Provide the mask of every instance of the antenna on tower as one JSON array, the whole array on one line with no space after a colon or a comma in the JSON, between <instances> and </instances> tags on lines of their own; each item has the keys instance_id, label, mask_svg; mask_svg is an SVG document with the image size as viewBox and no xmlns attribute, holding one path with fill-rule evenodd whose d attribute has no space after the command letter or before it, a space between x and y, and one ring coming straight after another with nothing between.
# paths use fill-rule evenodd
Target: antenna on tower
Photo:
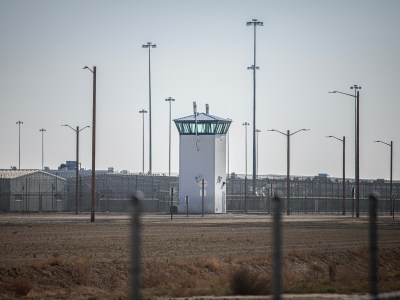
<instances>
[{"instance_id":1,"label":"antenna on tower","mask_svg":"<svg viewBox=\"0 0 400 300\"><path fill-rule=\"evenodd\" d=\"M208 116L209 112L209 104L206 104L206 113Z\"/></svg>"}]
</instances>

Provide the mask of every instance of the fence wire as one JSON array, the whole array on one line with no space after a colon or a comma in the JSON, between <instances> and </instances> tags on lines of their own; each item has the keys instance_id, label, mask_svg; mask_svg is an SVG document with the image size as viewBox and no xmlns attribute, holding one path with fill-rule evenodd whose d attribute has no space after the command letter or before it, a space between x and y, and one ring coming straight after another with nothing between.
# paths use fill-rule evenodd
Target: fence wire
<instances>
[{"instance_id":1,"label":"fence wire","mask_svg":"<svg viewBox=\"0 0 400 300\"><path fill-rule=\"evenodd\" d=\"M131 198L135 191L139 190L144 193L142 210L146 212L170 212L171 201L170 190L174 186L173 206L178 207L179 203L179 177L171 176L112 173L101 173L96 175L96 212L128 212ZM39 173L34 176L24 176L7 181L0 179L0 211L59 211L74 212L76 207L76 180L73 172L64 178L59 175ZM272 205L272 198L277 194L282 200L282 210L287 210L287 182L285 176L264 176L256 180L256 190L253 191L253 181L237 175L226 180L226 203L228 212L258 212L271 213ZM342 193L342 179L336 178L323 178L317 177L293 177L290 181L290 213L322 213L341 214L343 206ZM372 193L379 195L378 213L390 213L391 202L389 181L380 180L360 180L360 214L368 214L368 195ZM84 212L91 211L91 175L79 176L79 211ZM354 180L348 179L345 186L345 208L346 214L354 213ZM400 182L394 181L393 188L394 213L398 213L400 209L400 204L397 198L400 193Z\"/></svg>"}]
</instances>

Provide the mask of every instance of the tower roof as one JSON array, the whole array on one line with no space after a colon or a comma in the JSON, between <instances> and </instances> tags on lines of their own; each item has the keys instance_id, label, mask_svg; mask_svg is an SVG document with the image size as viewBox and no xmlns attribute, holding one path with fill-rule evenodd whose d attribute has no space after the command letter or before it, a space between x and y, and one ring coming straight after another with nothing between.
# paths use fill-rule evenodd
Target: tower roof
<instances>
[{"instance_id":1,"label":"tower roof","mask_svg":"<svg viewBox=\"0 0 400 300\"><path fill-rule=\"evenodd\" d=\"M218 121L223 122L227 122L231 123L233 121L229 119L226 119L212 115L204 113L197 113L197 122L213 122ZM194 114L188 116L176 119L174 119L174 122L195 122L196 120L196 118Z\"/></svg>"},{"instance_id":2,"label":"tower roof","mask_svg":"<svg viewBox=\"0 0 400 300\"><path fill-rule=\"evenodd\" d=\"M204 113L197 113L197 115L191 115L173 120L175 123L180 134L183 135L194 135L196 134L201 135L205 135L226 134L231 124L232 120L223 118L208 114Z\"/></svg>"}]
</instances>

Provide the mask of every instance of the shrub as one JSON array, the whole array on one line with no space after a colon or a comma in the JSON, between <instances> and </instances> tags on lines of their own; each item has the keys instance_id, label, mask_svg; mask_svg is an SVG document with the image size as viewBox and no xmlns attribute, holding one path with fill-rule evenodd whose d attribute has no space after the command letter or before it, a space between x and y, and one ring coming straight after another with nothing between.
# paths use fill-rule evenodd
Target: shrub
<instances>
[{"instance_id":1,"label":"shrub","mask_svg":"<svg viewBox=\"0 0 400 300\"><path fill-rule=\"evenodd\" d=\"M266 295L271 294L271 275L267 274L260 271L254 271L245 267L241 267L233 271L230 278L230 286L232 294L237 295Z\"/></svg>"},{"instance_id":2,"label":"shrub","mask_svg":"<svg viewBox=\"0 0 400 300\"><path fill-rule=\"evenodd\" d=\"M14 292L16 297L25 296L32 290L33 286L33 284L28 280L24 278L18 277L10 281L10 290Z\"/></svg>"}]
</instances>

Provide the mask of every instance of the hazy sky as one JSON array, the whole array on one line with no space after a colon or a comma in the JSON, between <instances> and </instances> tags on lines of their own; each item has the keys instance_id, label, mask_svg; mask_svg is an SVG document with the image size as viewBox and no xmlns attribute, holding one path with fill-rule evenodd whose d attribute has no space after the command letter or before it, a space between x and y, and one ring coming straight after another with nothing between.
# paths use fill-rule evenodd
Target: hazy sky
<instances>
[{"instance_id":1,"label":"hazy sky","mask_svg":"<svg viewBox=\"0 0 400 300\"><path fill-rule=\"evenodd\" d=\"M113 167L117 170L142 171L142 115L137 111L148 108L148 52L140 46L149 41L158 44L152 53L153 172L168 172L168 104L164 98L173 97L172 118L192 115L192 102L196 100L200 112L208 102L210 106L210 113L233 120L230 132L230 172L244 173L245 162L243 121L252 122L252 73L246 68L253 64L253 29L245 23L255 17L265 25L257 28L257 103L257 127L262 131L259 136L259 174L286 174L286 138L267 129L277 129L281 131L308 128L312 131L298 133L291 138L291 174L310 175L325 173L337 177L341 176L342 150L340 141L325 138L326 135L346 136L347 176L354 177L354 98L327 92L333 90L354 93L348 88L354 84L362 86L360 101L360 178L389 178L389 147L372 140L394 141L394 179L400 179L400 98L397 90L400 85L400 1L368 1L364 0L322 1L254 1L188 1L103 1L99 0L69 1L39 0L33 1L1 0L0 5L0 135L1 144L0 169L18 165L18 120L25 122L21 127L21 168L41 168L41 128L45 128L45 166L55 168L67 160L75 160L75 132L59 125L67 123L73 127L91 125L92 103L92 74L81 67L97 65L97 169ZM81 160L83 168L91 168L91 129L81 131ZM172 172L178 172L178 132L172 126ZM251 174L252 134L249 126L248 137L249 148L248 169ZM148 125L146 116L146 151L148 151ZM146 152L144 169L148 169L148 156Z\"/></svg>"}]
</instances>

